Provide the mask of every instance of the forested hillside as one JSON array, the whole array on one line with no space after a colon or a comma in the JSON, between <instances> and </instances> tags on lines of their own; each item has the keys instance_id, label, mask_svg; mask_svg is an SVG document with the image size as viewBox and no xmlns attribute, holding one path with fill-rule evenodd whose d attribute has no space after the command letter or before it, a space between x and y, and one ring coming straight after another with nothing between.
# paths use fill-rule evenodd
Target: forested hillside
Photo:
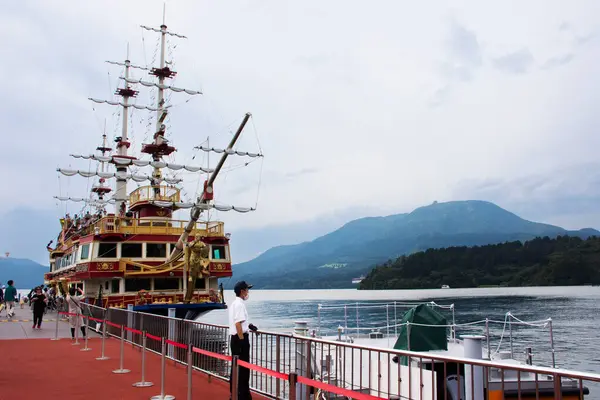
<instances>
[{"instance_id":1,"label":"forested hillside","mask_svg":"<svg viewBox=\"0 0 600 400\"><path fill-rule=\"evenodd\" d=\"M585 239L569 236L559 236L554 239L548 237L538 238L524 242L517 241L470 247L465 246L426 250L397 258L373 269L361 283L359 289L401 289L438 288L445 284L453 288L464 287L474 287L490 285L515 286L579 285L600 283L600 238L595 236Z\"/></svg>"}]
</instances>

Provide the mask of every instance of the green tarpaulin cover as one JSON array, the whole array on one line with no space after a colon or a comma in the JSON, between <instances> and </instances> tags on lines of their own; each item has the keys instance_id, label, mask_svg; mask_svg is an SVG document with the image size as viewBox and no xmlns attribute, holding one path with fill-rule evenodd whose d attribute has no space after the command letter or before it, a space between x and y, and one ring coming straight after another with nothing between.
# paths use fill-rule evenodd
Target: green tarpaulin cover
<instances>
[{"instance_id":1,"label":"green tarpaulin cover","mask_svg":"<svg viewBox=\"0 0 600 400\"><path fill-rule=\"evenodd\" d=\"M399 350L421 351L438 350L447 350L447 321L445 317L430 306L425 304L421 304L407 311L401 320L401 324L410 323L410 329L405 325L401 326L398 338L393 348ZM406 357L401 357L401 363L407 366L407 361ZM411 325L413 324L422 324L420 325ZM431 325L429 326L420 326L422 325Z\"/></svg>"}]
</instances>

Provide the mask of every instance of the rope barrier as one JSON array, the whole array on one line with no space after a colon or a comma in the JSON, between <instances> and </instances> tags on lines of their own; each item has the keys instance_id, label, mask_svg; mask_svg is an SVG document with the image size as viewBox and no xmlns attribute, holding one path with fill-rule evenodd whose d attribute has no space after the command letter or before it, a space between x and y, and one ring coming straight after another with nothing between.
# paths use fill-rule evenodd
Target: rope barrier
<instances>
[{"instance_id":1,"label":"rope barrier","mask_svg":"<svg viewBox=\"0 0 600 400\"><path fill-rule=\"evenodd\" d=\"M177 342L166 339L165 342L170 345L172 345L179 348L186 349L187 349L187 346Z\"/></svg>"},{"instance_id":2,"label":"rope barrier","mask_svg":"<svg viewBox=\"0 0 600 400\"><path fill-rule=\"evenodd\" d=\"M192 347L192 351L196 353L200 354L219 359L226 361L232 361L232 357L231 356L215 353L195 347Z\"/></svg>"},{"instance_id":3,"label":"rope barrier","mask_svg":"<svg viewBox=\"0 0 600 400\"><path fill-rule=\"evenodd\" d=\"M357 392L326 383L301 376L297 376L297 382L309 386L329 392L345 396L352 399L357 400L385 400L385 398L379 397L374 396Z\"/></svg>"},{"instance_id":4,"label":"rope barrier","mask_svg":"<svg viewBox=\"0 0 600 400\"><path fill-rule=\"evenodd\" d=\"M289 374L282 373L253 364L246 362L242 360L238 360L237 363L238 365L267 375L272 376L278 379L287 380L285 381L289 380Z\"/></svg>"}]
</instances>

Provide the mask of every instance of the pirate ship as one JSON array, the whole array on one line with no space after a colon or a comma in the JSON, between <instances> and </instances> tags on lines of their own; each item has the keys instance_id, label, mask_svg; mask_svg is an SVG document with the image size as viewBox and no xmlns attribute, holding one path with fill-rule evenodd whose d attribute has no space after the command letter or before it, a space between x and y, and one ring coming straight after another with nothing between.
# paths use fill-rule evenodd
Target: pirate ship
<instances>
[{"instance_id":1,"label":"pirate ship","mask_svg":"<svg viewBox=\"0 0 600 400\"><path fill-rule=\"evenodd\" d=\"M199 145L195 150L220 154L220 159L213 169L164 161L163 157L172 156L176 149L167 138L165 121L171 108L165 96L166 91L197 96L202 92L175 87L165 83L176 76L165 56L167 37L186 38L167 29L164 23L158 28L141 26L144 30L160 34L160 65L155 68L134 65L128 59L123 62L106 62L122 67L122 86L115 91L116 100L88 99L94 102L120 107L122 127L120 136L115 137L115 152L108 144L105 133L96 154L70 156L97 162L96 171L57 168L61 175L100 179L92 186L89 198L55 196L58 200L85 203L81 212L71 217L68 213L60 220L61 228L54 246L48 244L50 271L45 274L46 282L65 294L71 285L81 288L88 302L104 307L126 308L131 305L133 310L165 315L168 309L175 309L177 318L195 319L200 314L215 309L226 308L218 279L232 275L229 241L223 222L199 219L208 210L247 212L255 209L214 204L215 182L228 157L262 158L262 154L233 150L251 114L246 114L225 150ZM149 111L155 120L153 142L142 144L140 158L129 153L128 117L131 109ZM194 172L207 177L195 201L186 203L182 198L181 179L166 176L165 170ZM156 91L156 107L137 104L138 84ZM189 220L174 220L174 212L189 208ZM131 76L132 69L146 71L153 78L136 79ZM146 182L129 193L127 187L129 181ZM151 173L143 174L131 171L135 168L152 167ZM114 196L110 183L116 181Z\"/></svg>"}]
</instances>

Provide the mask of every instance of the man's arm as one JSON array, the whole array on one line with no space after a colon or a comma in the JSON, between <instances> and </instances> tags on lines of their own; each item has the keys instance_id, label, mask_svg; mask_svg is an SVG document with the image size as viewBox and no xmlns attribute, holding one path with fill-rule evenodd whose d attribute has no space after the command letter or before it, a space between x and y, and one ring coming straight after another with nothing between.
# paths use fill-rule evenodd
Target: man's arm
<instances>
[{"instance_id":1,"label":"man's arm","mask_svg":"<svg viewBox=\"0 0 600 400\"><path fill-rule=\"evenodd\" d=\"M245 322L243 321L239 321L241 322L236 322L235 325L238 337L242 340L244 339L242 327L242 322Z\"/></svg>"}]
</instances>

